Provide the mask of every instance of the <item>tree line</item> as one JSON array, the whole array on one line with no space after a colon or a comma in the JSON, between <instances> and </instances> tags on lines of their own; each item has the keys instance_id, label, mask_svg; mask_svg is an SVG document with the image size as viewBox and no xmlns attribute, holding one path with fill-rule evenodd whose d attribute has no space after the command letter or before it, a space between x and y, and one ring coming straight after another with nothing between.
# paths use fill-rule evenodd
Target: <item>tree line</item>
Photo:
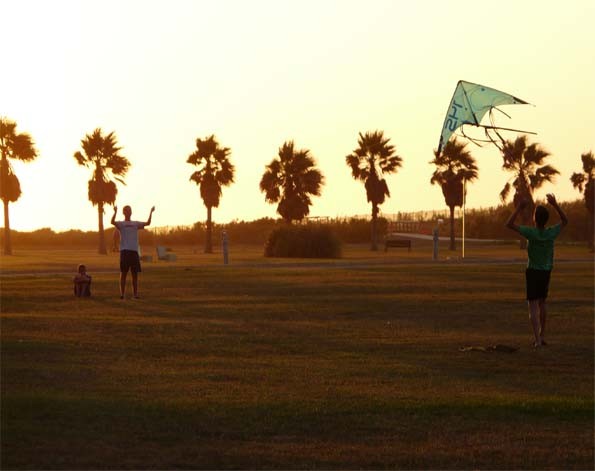
<instances>
[{"instance_id":1,"label":"tree line","mask_svg":"<svg viewBox=\"0 0 595 471\"><path fill-rule=\"evenodd\" d=\"M287 225L281 218L262 218L251 221L234 221L224 224L213 223L212 230L213 248L221 247L222 232L226 231L231 249L244 245L257 245L263 247L270 232ZM25 248L72 248L91 249L97 246L98 231L70 230L58 233L47 227L30 232L11 231L13 240L18 246ZM493 207L467 210L465 219L466 237L470 238L502 240L511 243L517 242L514 233L506 229L502 223L509 216L513 209L513 202ZM206 224L198 222L192 225L148 228L138 233L143 254L148 254L155 246L160 245L172 248L204 245L206 240ZM329 228L343 244L362 244L370 241L370 220L362 217L349 217L347 218L305 219L298 224L305 225L319 225ZM561 206L572 222L561 234L560 239L563 243L575 243L588 240L589 229L588 219L584 217L584 201L578 199L570 202L560 202ZM395 217L397 221L413 221L416 231L430 236L437 220L448 216L448 211L436 211L401 213ZM379 216L377 220L378 237L382 238L389 232L400 230L394 219ZM104 230L108 251L119 251L113 226ZM454 217L454 235L460 238L462 226L460 215ZM440 228L440 236L446 236L452 232L448 218ZM0 228L0 245L4 242L4 229ZM552 215L552 223L556 222L556 216Z\"/></svg>"},{"instance_id":2,"label":"tree line","mask_svg":"<svg viewBox=\"0 0 595 471\"><path fill-rule=\"evenodd\" d=\"M287 224L302 220L308 216L313 196L320 196L325 181L309 149L298 149L292 140L283 143L276 156L265 167L259 186L266 202L277 205L276 211ZM97 209L98 221L99 253L107 254L105 230L103 220L106 205L115 205L118 190L117 183L123 184L131 163L122 153L114 131L106 134L98 127L80 141L81 149L73 153L76 163L90 169L91 177L88 182L88 199ZM344 158L353 178L363 183L371 210L370 232L371 250L377 250L379 233L378 223L380 207L390 193L385 177L402 167L403 159L383 131L359 133L356 148ZM522 216L522 224L530 224L535 203L534 192L546 182L552 182L559 171L545 161L552 156L537 143L529 143L523 134L512 141L505 141L501 149L504 170L512 174L499 196L505 204L513 190L513 204L521 200L530 201ZM185 161L197 169L188 178L197 185L207 212L205 235L205 252L211 253L213 245L212 208L218 208L223 189L234 182L235 168L231 161L231 149L220 145L214 135L195 140L196 149ZM468 184L478 180L478 170L476 162L465 144L455 139L447 143L441 153L434 151L433 163L436 167L429 182L440 186L450 213L450 249L455 250L455 208L462 206ZM0 195L4 208L4 254L9 256L12 252L9 212L9 203L17 200L21 195L20 183L11 165L11 160L32 161L39 155L30 134L16 131L16 122L0 117ZM581 155L582 172L573 173L570 179L574 187L582 193L590 225L589 241L593 248L593 226L595 199L595 157L590 150Z\"/></svg>"}]
</instances>

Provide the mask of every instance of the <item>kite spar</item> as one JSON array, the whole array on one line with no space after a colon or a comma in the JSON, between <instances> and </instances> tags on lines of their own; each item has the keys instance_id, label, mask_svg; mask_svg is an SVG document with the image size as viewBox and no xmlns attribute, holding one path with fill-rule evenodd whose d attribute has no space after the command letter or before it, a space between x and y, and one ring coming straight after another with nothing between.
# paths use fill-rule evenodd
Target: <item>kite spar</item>
<instances>
[{"instance_id":1,"label":"kite spar","mask_svg":"<svg viewBox=\"0 0 595 471\"><path fill-rule=\"evenodd\" d=\"M497 110L509 118L511 117L497 107L501 105L516 104L529 104L528 102L498 90L462 80L458 82L447 112L442 129L438 149L439 154L454 132L460 129L461 135L480 146L479 142L491 142L501 149L501 144L504 140L498 131L502 130L519 132L531 134L535 133L496 126L494 120L493 111ZM482 140L468 136L464 129L465 124L483 128L487 139ZM488 112L491 125L482 125L481 121ZM490 133L494 132L496 138Z\"/></svg>"}]
</instances>

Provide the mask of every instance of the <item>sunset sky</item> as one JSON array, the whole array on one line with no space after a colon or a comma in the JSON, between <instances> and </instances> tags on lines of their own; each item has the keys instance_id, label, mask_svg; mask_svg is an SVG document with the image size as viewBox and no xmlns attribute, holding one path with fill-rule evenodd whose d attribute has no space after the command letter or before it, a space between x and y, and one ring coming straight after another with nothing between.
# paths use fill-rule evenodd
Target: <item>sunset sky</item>
<instances>
[{"instance_id":1,"label":"sunset sky","mask_svg":"<svg viewBox=\"0 0 595 471\"><path fill-rule=\"evenodd\" d=\"M580 197L569 181L571 173L581 169L580 154L595 148L595 42L592 31L595 18L594 0L544 1L503 0L496 2L458 1L339 0L161 1L55 1L0 0L0 37L3 47L0 74L0 115L17 122L18 130L32 135L40 156L33 163L13 165L24 190L20 200L10 206L11 227L19 231L50 227L56 230L97 228L97 211L86 198L90 170L77 165L73 157L83 137L98 127L115 134L132 166L117 198L117 206L132 205L134 219L145 220L152 205L157 207L153 220L155 226L192 224L207 217L196 185L188 180L194 169L185 160L195 147L195 138L215 134L221 144L231 148L231 159L236 167L236 183L224 190L220 207L212 212L215 222L275 216L275 206L266 204L258 186L262 173L285 140L293 139L297 147L310 149L327 181L321 197L313 200L311 216L345 216L371 213L362 184L353 180L344 159L357 145L358 132L384 130L404 162L401 170L387 179L392 196L381 208L384 214L445 207L441 189L430 185L432 151L437 147L444 116L458 80L463 79L505 91L534 104L502 107L512 117L498 116L501 125L539 133L531 138L553 154L550 161L561 173L556 182L537 193L538 198L553 190L561 201ZM480 168L480 179L468 189L468 207L498 205L500 190L510 177L501 168L501 157L496 147L468 145ZM112 213L109 207L105 219L106 225Z\"/></svg>"}]
</instances>

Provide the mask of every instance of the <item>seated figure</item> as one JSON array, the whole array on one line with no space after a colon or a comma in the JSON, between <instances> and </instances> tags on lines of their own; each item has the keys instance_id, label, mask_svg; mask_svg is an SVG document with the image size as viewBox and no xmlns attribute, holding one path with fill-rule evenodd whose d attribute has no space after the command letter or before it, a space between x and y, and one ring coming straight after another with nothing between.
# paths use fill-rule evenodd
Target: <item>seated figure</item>
<instances>
[{"instance_id":1,"label":"seated figure","mask_svg":"<svg viewBox=\"0 0 595 471\"><path fill-rule=\"evenodd\" d=\"M91 282L91 276L86 273L86 266L82 264L78 266L78 272L73 279L74 289L74 295L77 297L87 297L91 296L91 288L90 290Z\"/></svg>"}]
</instances>

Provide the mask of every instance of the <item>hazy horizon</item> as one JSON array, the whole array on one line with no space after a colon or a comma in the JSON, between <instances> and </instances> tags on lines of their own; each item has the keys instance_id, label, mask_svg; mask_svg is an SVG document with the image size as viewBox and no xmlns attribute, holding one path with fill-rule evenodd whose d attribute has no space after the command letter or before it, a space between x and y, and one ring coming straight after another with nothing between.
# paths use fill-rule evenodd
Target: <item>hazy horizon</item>
<instances>
[{"instance_id":1,"label":"hazy horizon","mask_svg":"<svg viewBox=\"0 0 595 471\"><path fill-rule=\"evenodd\" d=\"M511 118L497 114L500 125L539 133L529 138L553 154L548 162L561 172L554 185L546 184L535 196L541 199L550 191L566 202L581 197L569 182L570 174L581 170L580 154L595 149L595 52L591 35L595 2L578 0L566 4L508 0L484 7L470 1L304 1L300 2L180 1L26 1L2 2L3 26L1 31L8 73L0 74L0 116L16 121L18 131L30 133L40 154L31 164L13 163L24 194L10 206L11 228L24 232L40 228L97 230L97 211L86 198L90 170L77 165L73 157L85 135L100 126L105 133L114 131L131 168L118 194L117 206L132 205L134 219L145 219L154 204L153 226L190 225L207 217L197 186L188 180L194 168L185 162L197 138L215 134L221 145L231 148L231 161L236 167L235 183L224 189L220 207L212 209L214 222L276 217L276 206L267 204L257 186L264 170L285 140L294 140L297 148L309 148L326 180L321 198L314 198L309 216L340 217L371 213L362 183L354 181L344 159L357 145L358 132L382 129L403 159L403 168L387 178L391 196L380 208L386 214L446 208L440 187L430 185L432 151L437 147L444 116L458 80L468 80L507 92L533 104L501 107ZM468 188L467 208L498 206L500 190L511 176L502 171L499 149L487 144L481 148L468 144L479 166L479 180ZM107 227L113 211L107 207L104 220Z\"/></svg>"}]
</instances>

